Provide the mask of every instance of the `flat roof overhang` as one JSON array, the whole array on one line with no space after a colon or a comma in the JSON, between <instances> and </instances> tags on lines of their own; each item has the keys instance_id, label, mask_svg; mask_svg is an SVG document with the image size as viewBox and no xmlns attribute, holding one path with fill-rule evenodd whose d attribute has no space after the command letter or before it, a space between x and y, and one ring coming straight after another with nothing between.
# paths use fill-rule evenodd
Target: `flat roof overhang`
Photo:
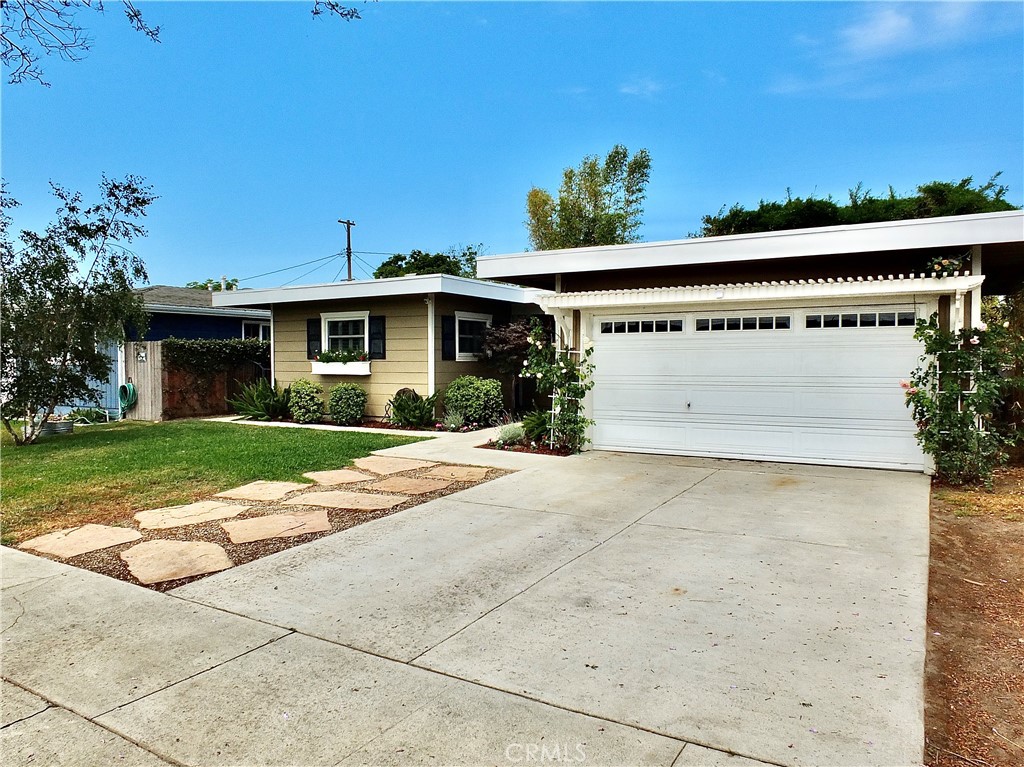
<instances>
[{"instance_id":1,"label":"flat roof overhang","mask_svg":"<svg viewBox=\"0 0 1024 767\"><path fill-rule=\"evenodd\" d=\"M1024 263L1024 211L1001 212L769 232L657 242L518 253L478 258L477 266L479 277L512 280L528 285L549 286L557 274L694 266L910 250L966 248L981 244L984 254L992 256L991 268L1001 272L991 283L1020 285ZM983 261L984 272L990 273L988 258Z\"/></svg>"},{"instance_id":2,"label":"flat roof overhang","mask_svg":"<svg viewBox=\"0 0 1024 767\"><path fill-rule=\"evenodd\" d=\"M448 275L433 274L381 279L256 289L248 289L214 293L214 304L219 307L234 306L252 307L301 302L394 297L430 294L445 294L524 304L536 304L539 295L545 292L513 285Z\"/></svg>"}]
</instances>

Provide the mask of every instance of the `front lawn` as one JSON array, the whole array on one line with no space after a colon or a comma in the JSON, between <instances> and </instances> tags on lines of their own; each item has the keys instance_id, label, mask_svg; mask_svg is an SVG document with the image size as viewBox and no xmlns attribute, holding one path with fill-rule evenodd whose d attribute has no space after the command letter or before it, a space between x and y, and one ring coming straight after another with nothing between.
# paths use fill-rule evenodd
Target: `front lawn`
<instances>
[{"instance_id":1,"label":"front lawn","mask_svg":"<svg viewBox=\"0 0 1024 767\"><path fill-rule=\"evenodd\" d=\"M12 545L50 531L91 522L106 523L124 519L139 510L186 503L255 480L309 481L301 477L304 472L344 467L353 460L383 448L415 442L415 438L367 433L260 427L198 421L178 421L155 423L129 421L76 428L72 435L43 438L35 445L17 448L5 433L2 439L2 504L3 544Z\"/></svg>"}]
</instances>

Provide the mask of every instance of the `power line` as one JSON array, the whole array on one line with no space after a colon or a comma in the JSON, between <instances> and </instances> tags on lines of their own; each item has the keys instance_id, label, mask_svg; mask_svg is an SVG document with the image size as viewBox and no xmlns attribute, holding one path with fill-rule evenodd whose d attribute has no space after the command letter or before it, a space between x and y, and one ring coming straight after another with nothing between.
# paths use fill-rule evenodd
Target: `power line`
<instances>
[{"instance_id":1,"label":"power line","mask_svg":"<svg viewBox=\"0 0 1024 767\"><path fill-rule=\"evenodd\" d=\"M328 265L329 262L319 264L312 269L293 279L283 284L281 287L286 286L298 281ZM338 257L342 254L336 254L330 258L334 258ZM318 259L322 261L324 259Z\"/></svg>"},{"instance_id":2,"label":"power line","mask_svg":"<svg viewBox=\"0 0 1024 767\"><path fill-rule=\"evenodd\" d=\"M239 282L247 281L274 274L292 270L307 265L324 261L338 257L342 254L339 252L319 258L296 264L290 266L256 275L238 279Z\"/></svg>"}]
</instances>

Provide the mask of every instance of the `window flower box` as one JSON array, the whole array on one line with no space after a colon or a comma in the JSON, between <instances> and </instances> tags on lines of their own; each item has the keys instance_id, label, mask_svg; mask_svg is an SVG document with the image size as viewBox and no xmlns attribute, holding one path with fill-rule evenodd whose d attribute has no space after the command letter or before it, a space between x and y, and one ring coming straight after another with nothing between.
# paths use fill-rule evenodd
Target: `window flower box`
<instances>
[{"instance_id":1,"label":"window flower box","mask_svg":"<svg viewBox=\"0 0 1024 767\"><path fill-rule=\"evenodd\" d=\"M367 376L371 374L370 365L370 361L330 362L321 362L317 360L311 360L311 374L333 376Z\"/></svg>"}]
</instances>

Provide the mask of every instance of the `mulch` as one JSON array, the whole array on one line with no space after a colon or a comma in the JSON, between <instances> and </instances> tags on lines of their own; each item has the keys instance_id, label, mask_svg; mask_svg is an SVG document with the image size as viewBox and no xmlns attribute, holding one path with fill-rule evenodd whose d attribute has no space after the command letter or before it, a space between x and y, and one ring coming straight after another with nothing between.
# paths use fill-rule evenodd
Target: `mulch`
<instances>
[{"instance_id":1,"label":"mulch","mask_svg":"<svg viewBox=\"0 0 1024 767\"><path fill-rule=\"evenodd\" d=\"M541 445L531 446L514 444L510 445L501 445L494 442L490 442L477 446L482 449L488 449L509 452L527 453L534 454L564 457L574 454L570 449L562 447L556 448L545 447Z\"/></svg>"},{"instance_id":2,"label":"mulch","mask_svg":"<svg viewBox=\"0 0 1024 767\"><path fill-rule=\"evenodd\" d=\"M285 538L275 538L238 544L233 544L219 524L226 521L246 519L310 507L284 506L278 501L262 502L222 499L215 500L251 507L246 511L230 520L220 520L161 530L140 530L142 538L128 543L87 553L64 560L34 551L29 553L48 558L162 592L207 577L214 573L152 584L142 584L132 576L127 566L119 555L132 546L151 540L205 541L221 545L236 566L345 530L466 489L511 473L501 469L489 469L484 479L476 482L452 482L450 486L436 492L410 497L408 501L388 509L372 511L358 511L339 509L327 509L332 530ZM356 490L370 494L391 494L369 489L368 485L386 478L381 476L374 476L364 482L333 486L310 484L310 490ZM434 466L387 475L391 477L420 477ZM112 525L136 528L132 514L121 519L105 522ZM303 490L285 497L289 499L308 490Z\"/></svg>"}]
</instances>

